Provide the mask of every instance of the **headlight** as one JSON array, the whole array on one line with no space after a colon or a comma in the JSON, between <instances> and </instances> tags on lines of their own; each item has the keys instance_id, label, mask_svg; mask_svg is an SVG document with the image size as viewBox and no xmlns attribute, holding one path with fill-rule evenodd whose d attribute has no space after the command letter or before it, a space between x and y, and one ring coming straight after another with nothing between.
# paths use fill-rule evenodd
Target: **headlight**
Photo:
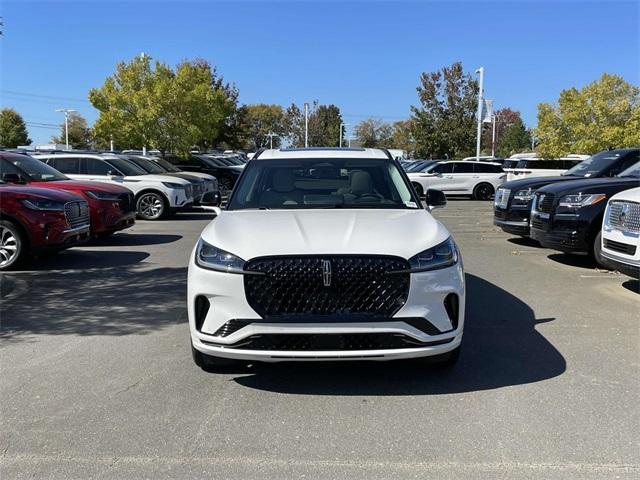
<instances>
[{"instance_id":1,"label":"headlight","mask_svg":"<svg viewBox=\"0 0 640 480\"><path fill-rule=\"evenodd\" d=\"M181 184L169 182L162 182L163 185L168 188L175 189L185 189L185 186Z\"/></svg>"},{"instance_id":2,"label":"headlight","mask_svg":"<svg viewBox=\"0 0 640 480\"><path fill-rule=\"evenodd\" d=\"M197 265L203 268L228 273L244 273L243 269L245 261L237 256L211 245L200 238L197 246L195 258Z\"/></svg>"},{"instance_id":3,"label":"headlight","mask_svg":"<svg viewBox=\"0 0 640 480\"><path fill-rule=\"evenodd\" d=\"M117 201L119 200L119 196L117 194L113 194L108 192L98 191L85 191L86 194L93 199L109 201Z\"/></svg>"},{"instance_id":4,"label":"headlight","mask_svg":"<svg viewBox=\"0 0 640 480\"><path fill-rule=\"evenodd\" d=\"M531 188L527 188L529 189L523 189L516 191L516 192L514 196L514 200L523 203L527 203L533 199L535 192L536 191Z\"/></svg>"},{"instance_id":5,"label":"headlight","mask_svg":"<svg viewBox=\"0 0 640 480\"><path fill-rule=\"evenodd\" d=\"M59 211L61 212L65 210L65 202L60 202L48 200L22 199L23 206L33 210L46 211Z\"/></svg>"},{"instance_id":6,"label":"headlight","mask_svg":"<svg viewBox=\"0 0 640 480\"><path fill-rule=\"evenodd\" d=\"M450 236L449 238L440 244L424 251L416 255L409 260L411 268L410 272L421 272L445 268L457 264L459 255L456 244Z\"/></svg>"},{"instance_id":7,"label":"headlight","mask_svg":"<svg viewBox=\"0 0 640 480\"><path fill-rule=\"evenodd\" d=\"M560 198L559 207L580 208L585 206L592 205L606 199L606 194L587 194L577 193L579 194L566 195Z\"/></svg>"}]
</instances>

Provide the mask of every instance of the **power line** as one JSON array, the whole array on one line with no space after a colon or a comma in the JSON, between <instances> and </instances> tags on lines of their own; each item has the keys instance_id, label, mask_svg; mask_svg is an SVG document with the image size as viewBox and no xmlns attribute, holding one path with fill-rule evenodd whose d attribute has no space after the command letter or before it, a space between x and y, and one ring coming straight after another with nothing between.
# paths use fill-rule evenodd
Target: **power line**
<instances>
[{"instance_id":1,"label":"power line","mask_svg":"<svg viewBox=\"0 0 640 480\"><path fill-rule=\"evenodd\" d=\"M59 101L63 101L85 103L90 104L89 100L68 97L45 95L26 92L22 92L2 89L0 91L4 94L12 96L25 97L40 99L46 99Z\"/></svg>"}]
</instances>

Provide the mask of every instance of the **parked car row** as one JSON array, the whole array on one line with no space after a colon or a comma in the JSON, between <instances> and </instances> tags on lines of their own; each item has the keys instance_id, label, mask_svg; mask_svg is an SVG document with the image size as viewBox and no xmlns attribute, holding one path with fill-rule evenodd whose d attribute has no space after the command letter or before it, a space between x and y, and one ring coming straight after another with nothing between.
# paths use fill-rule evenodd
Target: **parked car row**
<instances>
[{"instance_id":1,"label":"parked car row","mask_svg":"<svg viewBox=\"0 0 640 480\"><path fill-rule=\"evenodd\" d=\"M638 264L637 254L640 249L640 220L637 196L633 191L640 185L640 149L628 148L601 152L578 164L566 172L564 176L527 178L504 183L497 191L494 204L494 223L508 233L531 238L545 247L568 253L585 253L591 255L602 267L612 267L638 275Z\"/></svg>"},{"instance_id":2,"label":"parked car row","mask_svg":"<svg viewBox=\"0 0 640 480\"><path fill-rule=\"evenodd\" d=\"M221 198L216 178L203 173L184 173L171 164L164 166L161 158L91 152L56 152L31 156L23 154L0 151L0 219L2 223L0 233L0 270L13 268L29 255L44 250L58 250L72 247L93 238L105 237L132 226L136 219L157 220L171 213L188 209L196 205L220 205Z\"/></svg>"}]
</instances>

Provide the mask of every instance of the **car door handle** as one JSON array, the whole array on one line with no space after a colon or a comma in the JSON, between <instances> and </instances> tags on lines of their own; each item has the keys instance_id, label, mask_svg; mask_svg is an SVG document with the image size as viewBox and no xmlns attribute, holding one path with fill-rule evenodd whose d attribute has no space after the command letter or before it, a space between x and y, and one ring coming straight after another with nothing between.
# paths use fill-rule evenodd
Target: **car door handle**
<instances>
[{"instance_id":1,"label":"car door handle","mask_svg":"<svg viewBox=\"0 0 640 480\"><path fill-rule=\"evenodd\" d=\"M481 178L477 175L474 175L473 178Z\"/></svg>"},{"instance_id":2,"label":"car door handle","mask_svg":"<svg viewBox=\"0 0 640 480\"><path fill-rule=\"evenodd\" d=\"M443 178L453 179L454 177L451 175L448 175Z\"/></svg>"}]
</instances>

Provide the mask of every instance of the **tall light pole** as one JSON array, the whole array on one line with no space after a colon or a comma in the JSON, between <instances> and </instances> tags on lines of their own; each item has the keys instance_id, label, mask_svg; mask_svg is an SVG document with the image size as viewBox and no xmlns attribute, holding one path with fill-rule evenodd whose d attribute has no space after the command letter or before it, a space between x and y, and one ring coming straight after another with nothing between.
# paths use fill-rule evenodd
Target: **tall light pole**
<instances>
[{"instance_id":1,"label":"tall light pole","mask_svg":"<svg viewBox=\"0 0 640 480\"><path fill-rule=\"evenodd\" d=\"M265 136L268 136L270 139L270 149L273 149L273 137L278 137L279 139L279 135L278 135L274 133L270 132Z\"/></svg>"},{"instance_id":2,"label":"tall light pole","mask_svg":"<svg viewBox=\"0 0 640 480\"><path fill-rule=\"evenodd\" d=\"M66 150L69 150L69 146L68 127L68 119L69 113L76 112L76 110L72 109L57 109L54 111L59 112L63 112L65 116L65 134Z\"/></svg>"},{"instance_id":3,"label":"tall light pole","mask_svg":"<svg viewBox=\"0 0 640 480\"><path fill-rule=\"evenodd\" d=\"M356 137L352 136L354 135L349 135L348 140L348 147L351 148L351 140Z\"/></svg>"},{"instance_id":4,"label":"tall light pole","mask_svg":"<svg viewBox=\"0 0 640 480\"><path fill-rule=\"evenodd\" d=\"M492 157L495 157L496 137L496 122L497 120L496 115L492 115Z\"/></svg>"},{"instance_id":5,"label":"tall light pole","mask_svg":"<svg viewBox=\"0 0 640 480\"><path fill-rule=\"evenodd\" d=\"M308 146L308 123L309 105L306 101L304 104L305 125L305 148L309 147Z\"/></svg>"},{"instance_id":6,"label":"tall light pole","mask_svg":"<svg viewBox=\"0 0 640 480\"><path fill-rule=\"evenodd\" d=\"M479 162L481 143L482 122L483 98L483 91L484 71L484 67L479 67L476 71L479 75L479 83L478 102L477 125L477 133L476 156L476 161L477 159Z\"/></svg>"},{"instance_id":7,"label":"tall light pole","mask_svg":"<svg viewBox=\"0 0 640 480\"><path fill-rule=\"evenodd\" d=\"M343 129L345 127L349 125L350 124L345 123L341 123L340 125L339 140L339 146L342 147ZM345 128L345 132L346 134L346 130Z\"/></svg>"}]
</instances>

